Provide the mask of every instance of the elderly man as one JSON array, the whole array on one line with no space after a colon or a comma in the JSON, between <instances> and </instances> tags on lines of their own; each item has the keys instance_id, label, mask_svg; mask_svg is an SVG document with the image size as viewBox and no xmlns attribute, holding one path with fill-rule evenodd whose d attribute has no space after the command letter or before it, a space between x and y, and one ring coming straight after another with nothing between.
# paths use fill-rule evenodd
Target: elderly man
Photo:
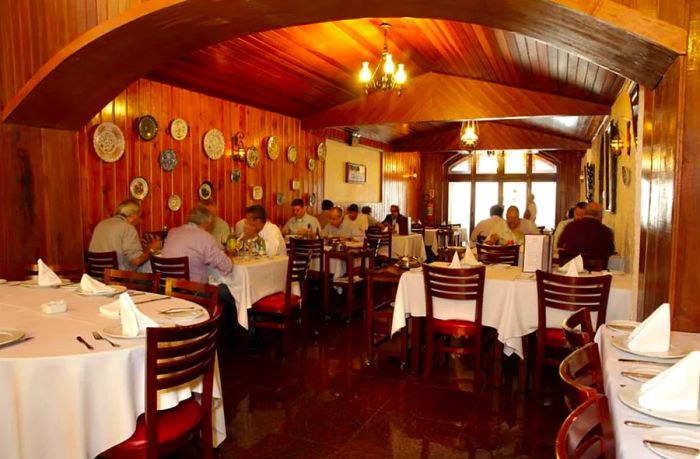
<instances>
[{"instance_id":1,"label":"elderly man","mask_svg":"<svg viewBox=\"0 0 700 459\"><path fill-rule=\"evenodd\" d=\"M307 213L305 209L305 204L303 200L298 197L291 202L293 217L289 219L282 229L283 234L305 235L312 236L320 232L321 229L319 221L317 218Z\"/></svg>"},{"instance_id":2,"label":"elderly man","mask_svg":"<svg viewBox=\"0 0 700 459\"><path fill-rule=\"evenodd\" d=\"M214 216L214 224L211 232L215 239L225 246L227 240L231 232L229 224L218 216L218 207L215 201L212 198L204 200L200 200L199 205L207 208Z\"/></svg>"},{"instance_id":3,"label":"elderly man","mask_svg":"<svg viewBox=\"0 0 700 459\"><path fill-rule=\"evenodd\" d=\"M346 231L349 237L355 240L361 241L364 239L365 233L369 226L368 221L365 215L359 215L359 208L357 204L351 204L348 208L342 224L347 228Z\"/></svg>"},{"instance_id":4,"label":"elderly man","mask_svg":"<svg viewBox=\"0 0 700 459\"><path fill-rule=\"evenodd\" d=\"M380 224L378 220L374 218L372 214L372 210L370 206L363 206L361 210L363 215L365 215L367 219L368 225L368 227L372 227L379 226Z\"/></svg>"},{"instance_id":5,"label":"elderly man","mask_svg":"<svg viewBox=\"0 0 700 459\"><path fill-rule=\"evenodd\" d=\"M321 204L322 211L317 217L319 222L320 228L323 230L330 221L330 211L334 206L333 202L327 199L324 199Z\"/></svg>"},{"instance_id":6,"label":"elderly man","mask_svg":"<svg viewBox=\"0 0 700 459\"><path fill-rule=\"evenodd\" d=\"M344 220L343 215L343 211L340 207L334 206L329 211L329 221L327 225L323 228L323 236L329 238L335 238L337 237L342 238L347 237L344 231L346 229L343 225Z\"/></svg>"},{"instance_id":7,"label":"elderly man","mask_svg":"<svg viewBox=\"0 0 700 459\"><path fill-rule=\"evenodd\" d=\"M135 227L140 224L142 215L139 202L133 199L127 199L119 204L114 215L98 223L94 230L88 250L92 252L110 252L114 251L117 253L119 269L131 271L135 270L149 260L151 253L160 246L161 240L150 241L148 248L144 250Z\"/></svg>"},{"instance_id":8,"label":"elderly man","mask_svg":"<svg viewBox=\"0 0 700 459\"><path fill-rule=\"evenodd\" d=\"M564 229L561 236L558 241L558 247L564 250L570 254L588 254L600 257L608 257L615 252L614 243L612 232L609 228L601 223L602 217L602 209L600 204L592 202L587 205L583 218L574 221L568 224Z\"/></svg>"},{"instance_id":9,"label":"elderly man","mask_svg":"<svg viewBox=\"0 0 700 459\"><path fill-rule=\"evenodd\" d=\"M513 241L514 237L505 220L502 218L504 209L502 205L495 205L490 208L490 217L478 223L472 232L470 239L476 242L482 241L489 244L500 245L505 245L509 241Z\"/></svg>"},{"instance_id":10,"label":"elderly man","mask_svg":"<svg viewBox=\"0 0 700 459\"><path fill-rule=\"evenodd\" d=\"M399 233L399 225L404 225L408 226L408 218L400 214L400 210L398 205L391 205L390 210L390 214L387 214L385 218L382 222L383 227L389 227L394 229L394 232Z\"/></svg>"},{"instance_id":11,"label":"elderly man","mask_svg":"<svg viewBox=\"0 0 700 459\"><path fill-rule=\"evenodd\" d=\"M527 219L520 219L519 210L516 206L510 206L506 212L506 221L510 230L513 235L513 242L516 244L524 244L525 235L539 234L539 231L532 221Z\"/></svg>"},{"instance_id":12,"label":"elderly man","mask_svg":"<svg viewBox=\"0 0 700 459\"><path fill-rule=\"evenodd\" d=\"M248 238L257 236L265 242L265 251L268 256L286 255L286 247L284 238L278 226L267 220L266 212L263 206L259 205L254 205L246 208L246 225L244 233Z\"/></svg>"}]
</instances>

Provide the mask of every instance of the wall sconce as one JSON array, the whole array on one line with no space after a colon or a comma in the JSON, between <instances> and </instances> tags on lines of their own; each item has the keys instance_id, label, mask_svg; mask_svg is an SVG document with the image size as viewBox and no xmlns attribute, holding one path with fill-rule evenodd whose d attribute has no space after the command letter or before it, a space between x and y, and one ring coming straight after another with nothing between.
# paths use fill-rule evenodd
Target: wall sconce
<instances>
[{"instance_id":1,"label":"wall sconce","mask_svg":"<svg viewBox=\"0 0 700 459\"><path fill-rule=\"evenodd\" d=\"M410 171L410 173L409 174L405 174L401 177L411 180L413 180L417 179L417 172L415 171Z\"/></svg>"},{"instance_id":2,"label":"wall sconce","mask_svg":"<svg viewBox=\"0 0 700 459\"><path fill-rule=\"evenodd\" d=\"M610 124L610 143L609 143L611 151L614 156L620 156L622 153L625 146L625 143L620 134L618 125L617 121L613 120Z\"/></svg>"},{"instance_id":3,"label":"wall sconce","mask_svg":"<svg viewBox=\"0 0 700 459\"><path fill-rule=\"evenodd\" d=\"M234 160L241 161L245 160L246 156L246 152L244 142L243 143L244 133L239 130L232 138L232 152Z\"/></svg>"}]
</instances>

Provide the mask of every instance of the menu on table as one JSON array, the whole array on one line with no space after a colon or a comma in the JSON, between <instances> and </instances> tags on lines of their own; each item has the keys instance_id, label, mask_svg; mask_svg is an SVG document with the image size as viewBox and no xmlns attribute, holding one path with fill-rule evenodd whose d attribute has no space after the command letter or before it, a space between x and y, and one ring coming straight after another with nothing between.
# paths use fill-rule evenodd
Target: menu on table
<instances>
[{"instance_id":1,"label":"menu on table","mask_svg":"<svg viewBox=\"0 0 700 459\"><path fill-rule=\"evenodd\" d=\"M534 272L538 270L542 270L547 272L551 272L552 262L552 235L525 235L525 245L523 257L523 272Z\"/></svg>"}]
</instances>

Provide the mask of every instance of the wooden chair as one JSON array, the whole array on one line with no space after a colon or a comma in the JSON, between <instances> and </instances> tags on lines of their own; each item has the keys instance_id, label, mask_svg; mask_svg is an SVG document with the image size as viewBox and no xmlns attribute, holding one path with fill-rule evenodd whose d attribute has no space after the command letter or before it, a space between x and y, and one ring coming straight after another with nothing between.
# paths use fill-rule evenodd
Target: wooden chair
<instances>
[{"instance_id":1,"label":"wooden chair","mask_svg":"<svg viewBox=\"0 0 700 459\"><path fill-rule=\"evenodd\" d=\"M392 234L390 231L374 233L370 231L366 232L363 246L364 250L369 250L372 254L373 266L382 266L391 263L393 260L391 256L392 252ZM380 253L384 250L386 250L386 254Z\"/></svg>"},{"instance_id":2,"label":"wooden chair","mask_svg":"<svg viewBox=\"0 0 700 459\"><path fill-rule=\"evenodd\" d=\"M56 274L60 277L69 279L72 281L79 281L84 271L84 266L81 264L51 264L47 263L46 265ZM38 275L38 264L29 264L24 267L23 270L27 277Z\"/></svg>"},{"instance_id":3,"label":"wooden chair","mask_svg":"<svg viewBox=\"0 0 700 459\"><path fill-rule=\"evenodd\" d=\"M145 414L138 417L135 433L130 438L102 453L100 457L111 458L123 458L146 457L151 459L178 451L201 432L200 438L203 458L213 459L212 418L212 407L215 354L221 319L221 307L216 307L210 320L187 326L146 328L146 367ZM180 402L175 408L157 411L158 391L192 383L202 377L203 390L200 404L196 401L194 396Z\"/></svg>"},{"instance_id":4,"label":"wooden chair","mask_svg":"<svg viewBox=\"0 0 700 459\"><path fill-rule=\"evenodd\" d=\"M219 289L216 285L201 283L182 279L170 278L165 278L165 295L186 300L203 306L211 315L214 310L218 302Z\"/></svg>"},{"instance_id":5,"label":"wooden chair","mask_svg":"<svg viewBox=\"0 0 700 459\"><path fill-rule=\"evenodd\" d=\"M495 264L499 263L508 264L514 266L518 266L520 249L520 245L516 245L498 246L482 244L477 244L477 259L485 264Z\"/></svg>"},{"instance_id":6,"label":"wooden chair","mask_svg":"<svg viewBox=\"0 0 700 459\"><path fill-rule=\"evenodd\" d=\"M119 269L118 260L116 251L106 252L93 252L87 251L85 257L85 272L89 275L96 279L100 279L104 277L104 273L105 269Z\"/></svg>"},{"instance_id":7,"label":"wooden chair","mask_svg":"<svg viewBox=\"0 0 700 459\"><path fill-rule=\"evenodd\" d=\"M283 347L285 351L289 348L291 324L299 320L304 327L306 322L307 296L307 281L310 259L307 254L295 253L289 256L288 261L285 291L266 296L254 303L250 312L250 325L257 328L262 328L282 330L283 334ZM293 283L298 283L300 295L292 294Z\"/></svg>"},{"instance_id":8,"label":"wooden chair","mask_svg":"<svg viewBox=\"0 0 700 459\"><path fill-rule=\"evenodd\" d=\"M177 257L169 258L152 256L150 260L152 272L160 274L160 291L164 293L165 285L165 278L171 278L189 280L189 261L188 257Z\"/></svg>"},{"instance_id":9,"label":"wooden chair","mask_svg":"<svg viewBox=\"0 0 700 459\"><path fill-rule=\"evenodd\" d=\"M576 311L582 307L588 308L590 312L597 312L595 331L605 320L611 280L611 275L588 277L575 277L553 274L538 270L536 274L538 297L538 320L536 357L533 388L536 394L540 394L542 374L544 365L558 366L561 361L561 356L547 356L546 351L562 354L568 351L567 342L562 328L548 328L546 320L547 308L569 311Z\"/></svg>"},{"instance_id":10,"label":"wooden chair","mask_svg":"<svg viewBox=\"0 0 700 459\"><path fill-rule=\"evenodd\" d=\"M564 320L562 326L568 347L572 350L578 349L589 343L593 342L593 338L595 333L592 324L590 312L586 307L580 309Z\"/></svg>"},{"instance_id":11,"label":"wooden chair","mask_svg":"<svg viewBox=\"0 0 700 459\"><path fill-rule=\"evenodd\" d=\"M591 271L602 271L608 268L609 255L605 255L586 253L582 253L580 254L583 259L584 269ZM569 261L579 255L570 253L562 249L559 249L558 254L559 265L562 266Z\"/></svg>"},{"instance_id":12,"label":"wooden chair","mask_svg":"<svg viewBox=\"0 0 700 459\"><path fill-rule=\"evenodd\" d=\"M160 284L160 274L143 273L128 271L113 269L104 269L104 283L108 285L115 284L124 286L129 289L147 292L158 293Z\"/></svg>"},{"instance_id":13,"label":"wooden chair","mask_svg":"<svg viewBox=\"0 0 700 459\"><path fill-rule=\"evenodd\" d=\"M404 271L394 266L389 266L369 270L367 278L367 308L366 312L367 328L368 356L364 364L371 365L374 361L375 355L379 353L398 356L401 362L401 369L405 368L407 362L408 346L408 325L397 332L400 343L398 351L388 345L382 346L392 340L391 331L394 309L394 301L399 281Z\"/></svg>"},{"instance_id":14,"label":"wooden chair","mask_svg":"<svg viewBox=\"0 0 700 459\"><path fill-rule=\"evenodd\" d=\"M423 270L426 305L426 317L425 321L426 333L426 348L424 374L424 378L428 377L432 368L433 355L435 351L463 354L473 354L475 358L475 387L478 387L481 381L482 345L483 340L482 321L483 299L485 272L484 266L474 268L460 269L444 268L423 264ZM467 302L471 301L475 302L475 315L474 320L441 320L434 317L434 298L440 298ZM466 339L466 343L462 347L435 341L436 335L446 335Z\"/></svg>"},{"instance_id":15,"label":"wooden chair","mask_svg":"<svg viewBox=\"0 0 700 459\"><path fill-rule=\"evenodd\" d=\"M561 459L598 458L615 459L615 440L611 422L607 396L598 396L588 400L571 412L561 426L557 435L555 444L556 458Z\"/></svg>"},{"instance_id":16,"label":"wooden chair","mask_svg":"<svg viewBox=\"0 0 700 459\"><path fill-rule=\"evenodd\" d=\"M425 228L423 225L417 224L412 224L411 228L411 232L417 234L421 235L424 239L425 235Z\"/></svg>"},{"instance_id":17,"label":"wooden chair","mask_svg":"<svg viewBox=\"0 0 700 459\"><path fill-rule=\"evenodd\" d=\"M565 402L569 409L573 410L587 400L597 395L604 394L603 372L600 359L599 349L597 343L590 343L570 353L562 362L559 367L559 375L564 384L564 396Z\"/></svg>"},{"instance_id":18,"label":"wooden chair","mask_svg":"<svg viewBox=\"0 0 700 459\"><path fill-rule=\"evenodd\" d=\"M361 289L365 287L368 269L368 261L374 256L370 251L362 249L347 249L349 250L334 252L335 251L324 252L324 270L323 307L324 315L327 320L330 318L331 300L338 298L342 300L344 295L344 310L345 320L348 325L352 320L353 312L358 309L366 309L364 302L357 304L357 299L362 298ZM343 260L346 271L342 276L336 278L336 273L332 273L330 263L331 259ZM342 289L342 293L335 293L336 288Z\"/></svg>"},{"instance_id":19,"label":"wooden chair","mask_svg":"<svg viewBox=\"0 0 700 459\"><path fill-rule=\"evenodd\" d=\"M302 239L292 238L290 242L290 254L299 254L308 256L310 260L310 266L308 276L309 280L320 281L323 277L323 263L324 243L324 239Z\"/></svg>"},{"instance_id":20,"label":"wooden chair","mask_svg":"<svg viewBox=\"0 0 700 459\"><path fill-rule=\"evenodd\" d=\"M450 262L453 258L456 252L461 259L464 255L466 250L471 250L470 248L464 247L458 247L445 247L438 249L438 253L436 257L436 261L441 261Z\"/></svg>"},{"instance_id":21,"label":"wooden chair","mask_svg":"<svg viewBox=\"0 0 700 459\"><path fill-rule=\"evenodd\" d=\"M438 248L453 246L455 245L454 232L449 226L445 227L441 226L437 231L436 235L438 246Z\"/></svg>"}]
</instances>

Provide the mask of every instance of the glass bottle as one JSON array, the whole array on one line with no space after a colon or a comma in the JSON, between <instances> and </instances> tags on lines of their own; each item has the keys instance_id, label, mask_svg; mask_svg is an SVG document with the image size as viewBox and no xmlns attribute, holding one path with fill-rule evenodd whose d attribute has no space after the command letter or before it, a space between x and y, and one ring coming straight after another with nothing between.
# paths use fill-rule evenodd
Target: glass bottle
<instances>
[{"instance_id":1,"label":"glass bottle","mask_svg":"<svg viewBox=\"0 0 700 459\"><path fill-rule=\"evenodd\" d=\"M308 225L307 223L306 239L310 239L314 238L311 236L313 235L310 223Z\"/></svg>"}]
</instances>

